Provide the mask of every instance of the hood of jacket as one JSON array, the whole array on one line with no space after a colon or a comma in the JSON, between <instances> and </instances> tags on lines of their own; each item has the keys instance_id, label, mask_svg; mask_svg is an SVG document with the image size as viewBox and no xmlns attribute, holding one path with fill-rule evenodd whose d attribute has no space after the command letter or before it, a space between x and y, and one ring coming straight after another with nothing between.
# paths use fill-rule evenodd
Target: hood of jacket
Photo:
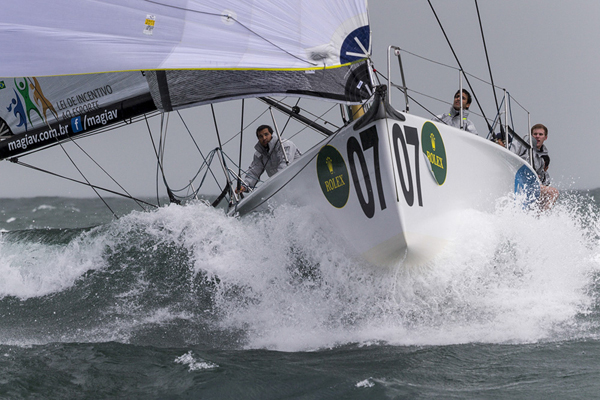
<instances>
[{"instance_id":1,"label":"hood of jacket","mask_svg":"<svg viewBox=\"0 0 600 400\"><path fill-rule=\"evenodd\" d=\"M451 105L449 115L453 118L459 116L460 116L460 109L457 110L452 106ZM468 118L469 113L468 109L463 109L463 118Z\"/></svg>"},{"instance_id":2,"label":"hood of jacket","mask_svg":"<svg viewBox=\"0 0 600 400\"><path fill-rule=\"evenodd\" d=\"M259 143L261 142L257 142L255 146L255 150L262 154L270 154L274 150L276 146L279 146L279 137L276 132L272 132L272 137L269 143L268 144L268 150Z\"/></svg>"}]
</instances>

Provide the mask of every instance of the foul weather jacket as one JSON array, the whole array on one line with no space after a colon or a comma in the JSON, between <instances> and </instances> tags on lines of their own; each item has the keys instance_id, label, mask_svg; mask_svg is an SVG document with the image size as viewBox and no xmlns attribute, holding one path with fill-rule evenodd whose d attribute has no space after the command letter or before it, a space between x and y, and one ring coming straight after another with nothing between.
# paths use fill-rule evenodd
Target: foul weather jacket
<instances>
[{"instance_id":1,"label":"foul weather jacket","mask_svg":"<svg viewBox=\"0 0 600 400\"><path fill-rule=\"evenodd\" d=\"M546 164L542 156L548 156L548 149L544 143L540 149L537 149L536 140L532 139L533 147L533 164L532 168L534 169L538 176L542 185L549 186L551 181L549 172L546 169ZM517 140L513 140L509 147L511 151L518 155L529 163L530 162L528 149ZM525 136L524 140L529 144L529 136Z\"/></svg>"},{"instance_id":2,"label":"foul weather jacket","mask_svg":"<svg viewBox=\"0 0 600 400\"><path fill-rule=\"evenodd\" d=\"M452 105L450 108L450 112L448 113L437 116L438 119L443 122L450 126L460 129L460 109L456 110ZM468 119L469 111L463 108L463 126L465 131L478 135L475 127L472 121Z\"/></svg>"},{"instance_id":3,"label":"foul weather jacket","mask_svg":"<svg viewBox=\"0 0 600 400\"><path fill-rule=\"evenodd\" d=\"M289 162L291 163L302 155L294 143L288 140L283 140L283 150L277 133L273 132L271 141L268 144L268 148L263 147L259 142L255 146L255 153L251 164L246 174L245 183L249 188L254 188L259 180L262 173L266 171L268 176L271 177L279 171L287 167L286 161L283 151L284 148Z\"/></svg>"}]
</instances>

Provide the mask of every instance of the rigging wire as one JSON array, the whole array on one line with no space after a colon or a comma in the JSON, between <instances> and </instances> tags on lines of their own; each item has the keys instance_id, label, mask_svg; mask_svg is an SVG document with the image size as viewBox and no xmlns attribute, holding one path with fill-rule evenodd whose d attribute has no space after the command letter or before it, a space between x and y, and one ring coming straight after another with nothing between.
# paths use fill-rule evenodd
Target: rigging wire
<instances>
[{"instance_id":1,"label":"rigging wire","mask_svg":"<svg viewBox=\"0 0 600 400\"><path fill-rule=\"evenodd\" d=\"M496 110L499 111L499 107L496 90L495 87L492 73L491 66L488 54L486 42L484 35L482 23L479 9L477 0L475 0L475 4L477 12L479 23L482 39L483 44L487 62L492 87L496 106Z\"/></svg>"},{"instance_id":2,"label":"rigging wire","mask_svg":"<svg viewBox=\"0 0 600 400\"><path fill-rule=\"evenodd\" d=\"M405 49L399 49L403 52L425 61L458 71L459 69L453 66L448 65L426 57L417 54L412 52ZM411 91L418 94L447 104L452 104L444 100L440 99L429 95L427 95L412 88ZM469 76L487 85L492 85L492 83L465 71L463 71L464 74ZM511 95L511 100L515 102L520 108L526 112L530 112L526 108L513 97ZM378 75L376 76L379 80L379 74L386 80L388 79L378 70L375 71ZM484 117L471 110L469 110L471 114L480 115L478 116ZM494 84L494 88L499 89L505 89ZM493 121L496 119L488 118L488 121ZM500 108L503 106L500 104Z\"/></svg>"},{"instance_id":3,"label":"rigging wire","mask_svg":"<svg viewBox=\"0 0 600 400\"><path fill-rule=\"evenodd\" d=\"M230 191L231 189L231 184L229 175L227 172L227 167L226 167L224 158L222 156L223 152L222 143L220 135L218 128L216 116L214 108L214 106L211 102L211 108L214 124L217 137L218 141L219 147L218 147L221 153L221 157L219 157L220 162L221 160L223 170L226 176L227 183L226 184L227 186L221 190L226 190L228 187ZM220 187L219 185L219 189L221 189Z\"/></svg>"},{"instance_id":4,"label":"rigging wire","mask_svg":"<svg viewBox=\"0 0 600 400\"><path fill-rule=\"evenodd\" d=\"M316 117L317 120L322 120L322 117L328 113L334 108L338 106L335 104L321 114L319 115L309 113L311 116ZM305 125L304 127L297 132L292 135L289 139L293 139L293 138L307 129L311 127ZM340 129L342 128L335 126L337 125L329 124L335 127L336 129ZM323 135L325 135L321 132L316 131L319 133Z\"/></svg>"},{"instance_id":5,"label":"rigging wire","mask_svg":"<svg viewBox=\"0 0 600 400\"><path fill-rule=\"evenodd\" d=\"M18 161L16 157L9 159L11 162L64 179L72 181L92 188L98 197L105 205L115 218L119 218L116 214L97 190L98 189L123 197L128 198L134 201L144 210L142 203L155 207L155 205L148 203L133 196L109 173L72 137L68 135L65 141L68 140L80 149L80 151L84 154L125 193L125 194L92 184L68 153L60 140L56 137L56 142L43 147L37 148L22 155L29 155L52 147L59 146L69 160L85 181L81 181L56 173ZM91 136L103 132L114 129L128 123L125 121L114 127L99 130L81 135L77 139ZM53 110L51 106L48 106L47 100L44 96L40 96L40 99L48 108L57 120L58 116ZM39 85L35 78L27 78L30 84L36 92ZM48 129L52 129L47 120L45 120Z\"/></svg>"},{"instance_id":6,"label":"rigging wire","mask_svg":"<svg viewBox=\"0 0 600 400\"><path fill-rule=\"evenodd\" d=\"M265 109L265 110L252 121L244 126L244 130L248 128L261 118L262 116L268 112L268 108ZM224 147L226 145L234 139L238 137L237 136L241 134L241 130L240 132L238 132L229 139L223 143Z\"/></svg>"},{"instance_id":7,"label":"rigging wire","mask_svg":"<svg viewBox=\"0 0 600 400\"><path fill-rule=\"evenodd\" d=\"M60 144L59 144L64 153L82 177L87 183L87 184L97 195L100 199L106 206L116 219L118 219L117 215L108 204L106 201L100 194L94 186L90 182L68 153L62 144L61 142Z\"/></svg>"},{"instance_id":8,"label":"rigging wire","mask_svg":"<svg viewBox=\"0 0 600 400\"><path fill-rule=\"evenodd\" d=\"M459 65L461 71L463 71L463 68L453 47L437 14L430 0L427 0L433 13L452 52L458 65ZM467 76L465 74L465 79L468 85L471 90L473 97L477 103L477 104L483 115L484 119L488 125L488 129L492 129L490 125L484 111L479 102L478 98L475 94L475 92Z\"/></svg>"},{"instance_id":9,"label":"rigging wire","mask_svg":"<svg viewBox=\"0 0 600 400\"><path fill-rule=\"evenodd\" d=\"M56 136L56 142L61 148L64 153L72 164L82 177L92 189L113 215L114 217L118 219L118 217L114 211L100 194L93 186L88 179L83 173L81 169L79 168L63 146L61 141ZM30 86L34 88L36 93L42 100L43 104L47 106L56 118L58 119L58 116L54 110L52 104L48 104L48 100L44 96L37 92L39 85L36 78L27 78L25 82L29 81ZM44 118L47 126L50 130L51 127L47 120ZM70 137L67 133L67 138L72 142L76 142ZM88 154L84 152L88 157L92 158ZM77 143L77 145L81 150L81 148Z\"/></svg>"},{"instance_id":10,"label":"rigging wire","mask_svg":"<svg viewBox=\"0 0 600 400\"><path fill-rule=\"evenodd\" d=\"M431 63L439 65L456 71L460 71L460 69L456 67L434 60L420 55L405 49L401 48L400 51L406 53L415 57ZM481 78L468 72L463 70L462 72L466 75L487 85L492 85L492 83ZM493 87L500 89L505 89L499 86L495 85ZM379 73L378 69L376 72Z\"/></svg>"},{"instance_id":11,"label":"rigging wire","mask_svg":"<svg viewBox=\"0 0 600 400\"><path fill-rule=\"evenodd\" d=\"M291 113L288 117L286 122L281 131L281 135L282 134L285 132L286 128L291 120L292 116ZM299 114L300 107L299 109L298 105L300 101L300 98L298 98L295 105L292 108L292 110L298 110L297 114L298 112Z\"/></svg>"},{"instance_id":12,"label":"rigging wire","mask_svg":"<svg viewBox=\"0 0 600 400\"><path fill-rule=\"evenodd\" d=\"M320 115L313 113L309 110L305 109L302 109L303 112L314 118L316 123L317 120L321 122L325 125L330 125L334 127L335 129L339 129L340 127L334 124L329 121L324 120L322 117L324 115L328 112L333 108L337 106L337 104L333 104L335 105L331 107L326 112ZM272 101L283 105L289 108L293 108L287 104L283 101L288 98L287 97L282 100L278 100L271 97L268 97L268 99L272 100Z\"/></svg>"},{"instance_id":13,"label":"rigging wire","mask_svg":"<svg viewBox=\"0 0 600 400\"><path fill-rule=\"evenodd\" d=\"M212 158L214 154L212 150L206 157L203 153L193 136L189 128L182 115L177 111L178 115L186 130L191 139L203 160L203 163L198 170L195 175L191 180L193 182L200 173L205 164L208 168L208 169L211 173L216 184L219 185L219 183L210 166L212 162ZM187 189L191 185L187 185L181 189L173 190L176 192L182 191ZM198 189L203 185L201 183ZM196 194L199 191L195 190ZM202 181L204 181L204 177Z\"/></svg>"},{"instance_id":14,"label":"rigging wire","mask_svg":"<svg viewBox=\"0 0 600 400\"><path fill-rule=\"evenodd\" d=\"M432 116L432 117L438 119L437 115L426 107L412 96L408 94L409 99L411 100ZM443 103L451 105L448 101L435 97L428 95L413 89L410 90L410 91L424 97ZM381 76L386 80L388 79L380 71L376 70L377 77ZM470 110L471 114L477 115L483 118L484 116ZM420 57L424 59L426 58ZM455 69L454 67L451 68Z\"/></svg>"},{"instance_id":15,"label":"rigging wire","mask_svg":"<svg viewBox=\"0 0 600 400\"><path fill-rule=\"evenodd\" d=\"M149 135L152 145L157 161L156 184L156 193L157 203L160 207L160 199L158 189L159 175L159 171L161 172L164 184L165 184L170 201L176 204L181 204L174 196L168 185L164 171L162 163L162 156L164 149L161 152L162 141L164 122L164 113L162 113L161 120L161 127L160 140L158 150L156 145L150 128L147 119L146 120Z\"/></svg>"},{"instance_id":16,"label":"rigging wire","mask_svg":"<svg viewBox=\"0 0 600 400\"><path fill-rule=\"evenodd\" d=\"M125 194L106 188L105 188L72 178L38 167L23 162L18 160L18 158L12 158L8 160L21 166L25 167L70 181L87 186L89 186L94 189L102 190L115 195L133 200L147 205L153 207L158 207L153 204L127 194Z\"/></svg>"},{"instance_id":17,"label":"rigging wire","mask_svg":"<svg viewBox=\"0 0 600 400\"><path fill-rule=\"evenodd\" d=\"M242 152L243 134L244 126L243 122L244 116L244 99L242 99L241 107L240 140L239 158L238 169L238 176L236 188L238 191L241 187L241 177L240 179L241 174Z\"/></svg>"},{"instance_id":18,"label":"rigging wire","mask_svg":"<svg viewBox=\"0 0 600 400\"><path fill-rule=\"evenodd\" d=\"M318 152L315 153L307 163L302 167L276 190L260 199L261 201L254 205L250 211L256 209L266 202L280 191L285 187L299 174L307 167L311 164L314 159L318 156ZM340 127L331 135L325 140L323 146L327 145L335 138L336 138L338 133L343 129ZM372 99L375 95L374 91L369 98L365 102L365 103Z\"/></svg>"},{"instance_id":19,"label":"rigging wire","mask_svg":"<svg viewBox=\"0 0 600 400\"><path fill-rule=\"evenodd\" d=\"M99 169L103 172L122 190L126 193L126 195L130 197L145 211L145 209L142 205L141 203L137 202L137 201L121 184L92 157L77 143L77 141L72 138L69 138L71 142L81 150Z\"/></svg>"}]
</instances>

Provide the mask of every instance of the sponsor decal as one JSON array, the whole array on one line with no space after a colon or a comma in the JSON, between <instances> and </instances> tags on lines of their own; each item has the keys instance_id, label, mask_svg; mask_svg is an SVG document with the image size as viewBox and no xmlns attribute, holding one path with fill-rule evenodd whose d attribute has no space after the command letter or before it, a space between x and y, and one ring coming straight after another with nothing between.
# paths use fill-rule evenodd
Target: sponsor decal
<instances>
[{"instance_id":1,"label":"sponsor decal","mask_svg":"<svg viewBox=\"0 0 600 400\"><path fill-rule=\"evenodd\" d=\"M34 103L32 96L35 92L30 91L30 86L25 78L22 78L22 80L18 80L15 77L14 81L16 89L15 94L17 90L18 91L23 101L22 106L23 104L26 117L29 122L30 126L34 126L31 117L34 112L38 115L41 120L44 120L38 108Z\"/></svg>"},{"instance_id":2,"label":"sponsor decal","mask_svg":"<svg viewBox=\"0 0 600 400\"><path fill-rule=\"evenodd\" d=\"M99 110L101 106L99 98L100 99L113 93L113 88L109 85L104 85L106 86L96 88L82 92L72 96L58 100L56 103L57 109L62 113L61 118L64 119L71 118L75 116Z\"/></svg>"},{"instance_id":3,"label":"sponsor decal","mask_svg":"<svg viewBox=\"0 0 600 400\"><path fill-rule=\"evenodd\" d=\"M73 133L77 133L82 131L83 130L83 126L81 120L81 116L79 116L71 119L71 128Z\"/></svg>"},{"instance_id":4,"label":"sponsor decal","mask_svg":"<svg viewBox=\"0 0 600 400\"><path fill-rule=\"evenodd\" d=\"M43 131L34 133L27 133L23 136L20 135L13 139L7 140L8 151L11 152L21 150L25 150L29 147L38 147L47 144L52 141L61 140L69 135L80 133L84 131L95 129L116 121L121 119L118 115L118 109L106 109L102 112L98 112L93 114L86 114L71 118L70 122L53 124L47 129Z\"/></svg>"},{"instance_id":5,"label":"sponsor decal","mask_svg":"<svg viewBox=\"0 0 600 400\"><path fill-rule=\"evenodd\" d=\"M515 175L515 185L514 190L515 194L523 196L522 198L523 202L523 207L528 207L534 204L540 195L540 185L536 175L533 171L524 164L517 172Z\"/></svg>"},{"instance_id":6,"label":"sponsor decal","mask_svg":"<svg viewBox=\"0 0 600 400\"><path fill-rule=\"evenodd\" d=\"M53 102L45 95L41 85L36 77L28 78L14 78L14 96L6 106L7 110L16 117L18 127L23 127L26 131L48 125L55 121L69 119L75 116L93 112L101 109L100 99L113 93L113 88L109 85L102 86L80 92L74 95ZM6 88L5 81L0 82Z\"/></svg>"},{"instance_id":7,"label":"sponsor decal","mask_svg":"<svg viewBox=\"0 0 600 400\"><path fill-rule=\"evenodd\" d=\"M445 181L447 176L447 161L444 143L441 135L438 129L433 123L428 121L423 126L421 132L421 140L422 150L430 164L430 169L434 178L438 185L442 185Z\"/></svg>"},{"instance_id":8,"label":"sponsor decal","mask_svg":"<svg viewBox=\"0 0 600 400\"><path fill-rule=\"evenodd\" d=\"M147 35L152 35L153 33L156 18L155 15L147 14L145 21L145 25L144 28L143 33Z\"/></svg>"},{"instance_id":9,"label":"sponsor decal","mask_svg":"<svg viewBox=\"0 0 600 400\"><path fill-rule=\"evenodd\" d=\"M323 193L331 205L337 208L341 208L345 206L349 197L350 189L350 182L347 168L344 159L338 150L332 146L326 144L319 152L316 163L317 169L317 175Z\"/></svg>"},{"instance_id":10,"label":"sponsor decal","mask_svg":"<svg viewBox=\"0 0 600 400\"><path fill-rule=\"evenodd\" d=\"M37 126L50 125L49 115L57 119L58 115L51 101L45 95L36 77L30 78L14 78L14 96L7 106L7 110L12 113L18 122L16 126L22 127L27 131ZM6 88L5 82L1 81L0 88ZM39 120L36 120L36 114Z\"/></svg>"}]
</instances>

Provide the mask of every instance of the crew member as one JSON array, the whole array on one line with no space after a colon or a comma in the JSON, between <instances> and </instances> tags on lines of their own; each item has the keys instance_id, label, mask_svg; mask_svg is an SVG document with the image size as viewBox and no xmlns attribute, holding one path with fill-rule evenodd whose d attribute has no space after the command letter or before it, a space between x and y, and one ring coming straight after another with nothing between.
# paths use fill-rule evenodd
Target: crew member
<instances>
[{"instance_id":1,"label":"crew member","mask_svg":"<svg viewBox=\"0 0 600 400\"><path fill-rule=\"evenodd\" d=\"M300 152L292 141L288 140L282 141L269 125L262 125L257 128L256 133L258 142L255 146L255 153L251 164L245 176L245 184L241 186L238 192L248 191L248 188L254 188L259 180L262 173L266 171L269 178L286 167L295 160L301 156Z\"/></svg>"},{"instance_id":2,"label":"crew member","mask_svg":"<svg viewBox=\"0 0 600 400\"><path fill-rule=\"evenodd\" d=\"M469 112L468 111L472 100L471 95L466 89L462 89L462 95L460 90L455 93L453 104L448 113L437 116L437 119L447 124L456 128L461 128L461 101L462 103L462 129L473 134L478 135L477 131L472 121L468 119Z\"/></svg>"}]
</instances>

